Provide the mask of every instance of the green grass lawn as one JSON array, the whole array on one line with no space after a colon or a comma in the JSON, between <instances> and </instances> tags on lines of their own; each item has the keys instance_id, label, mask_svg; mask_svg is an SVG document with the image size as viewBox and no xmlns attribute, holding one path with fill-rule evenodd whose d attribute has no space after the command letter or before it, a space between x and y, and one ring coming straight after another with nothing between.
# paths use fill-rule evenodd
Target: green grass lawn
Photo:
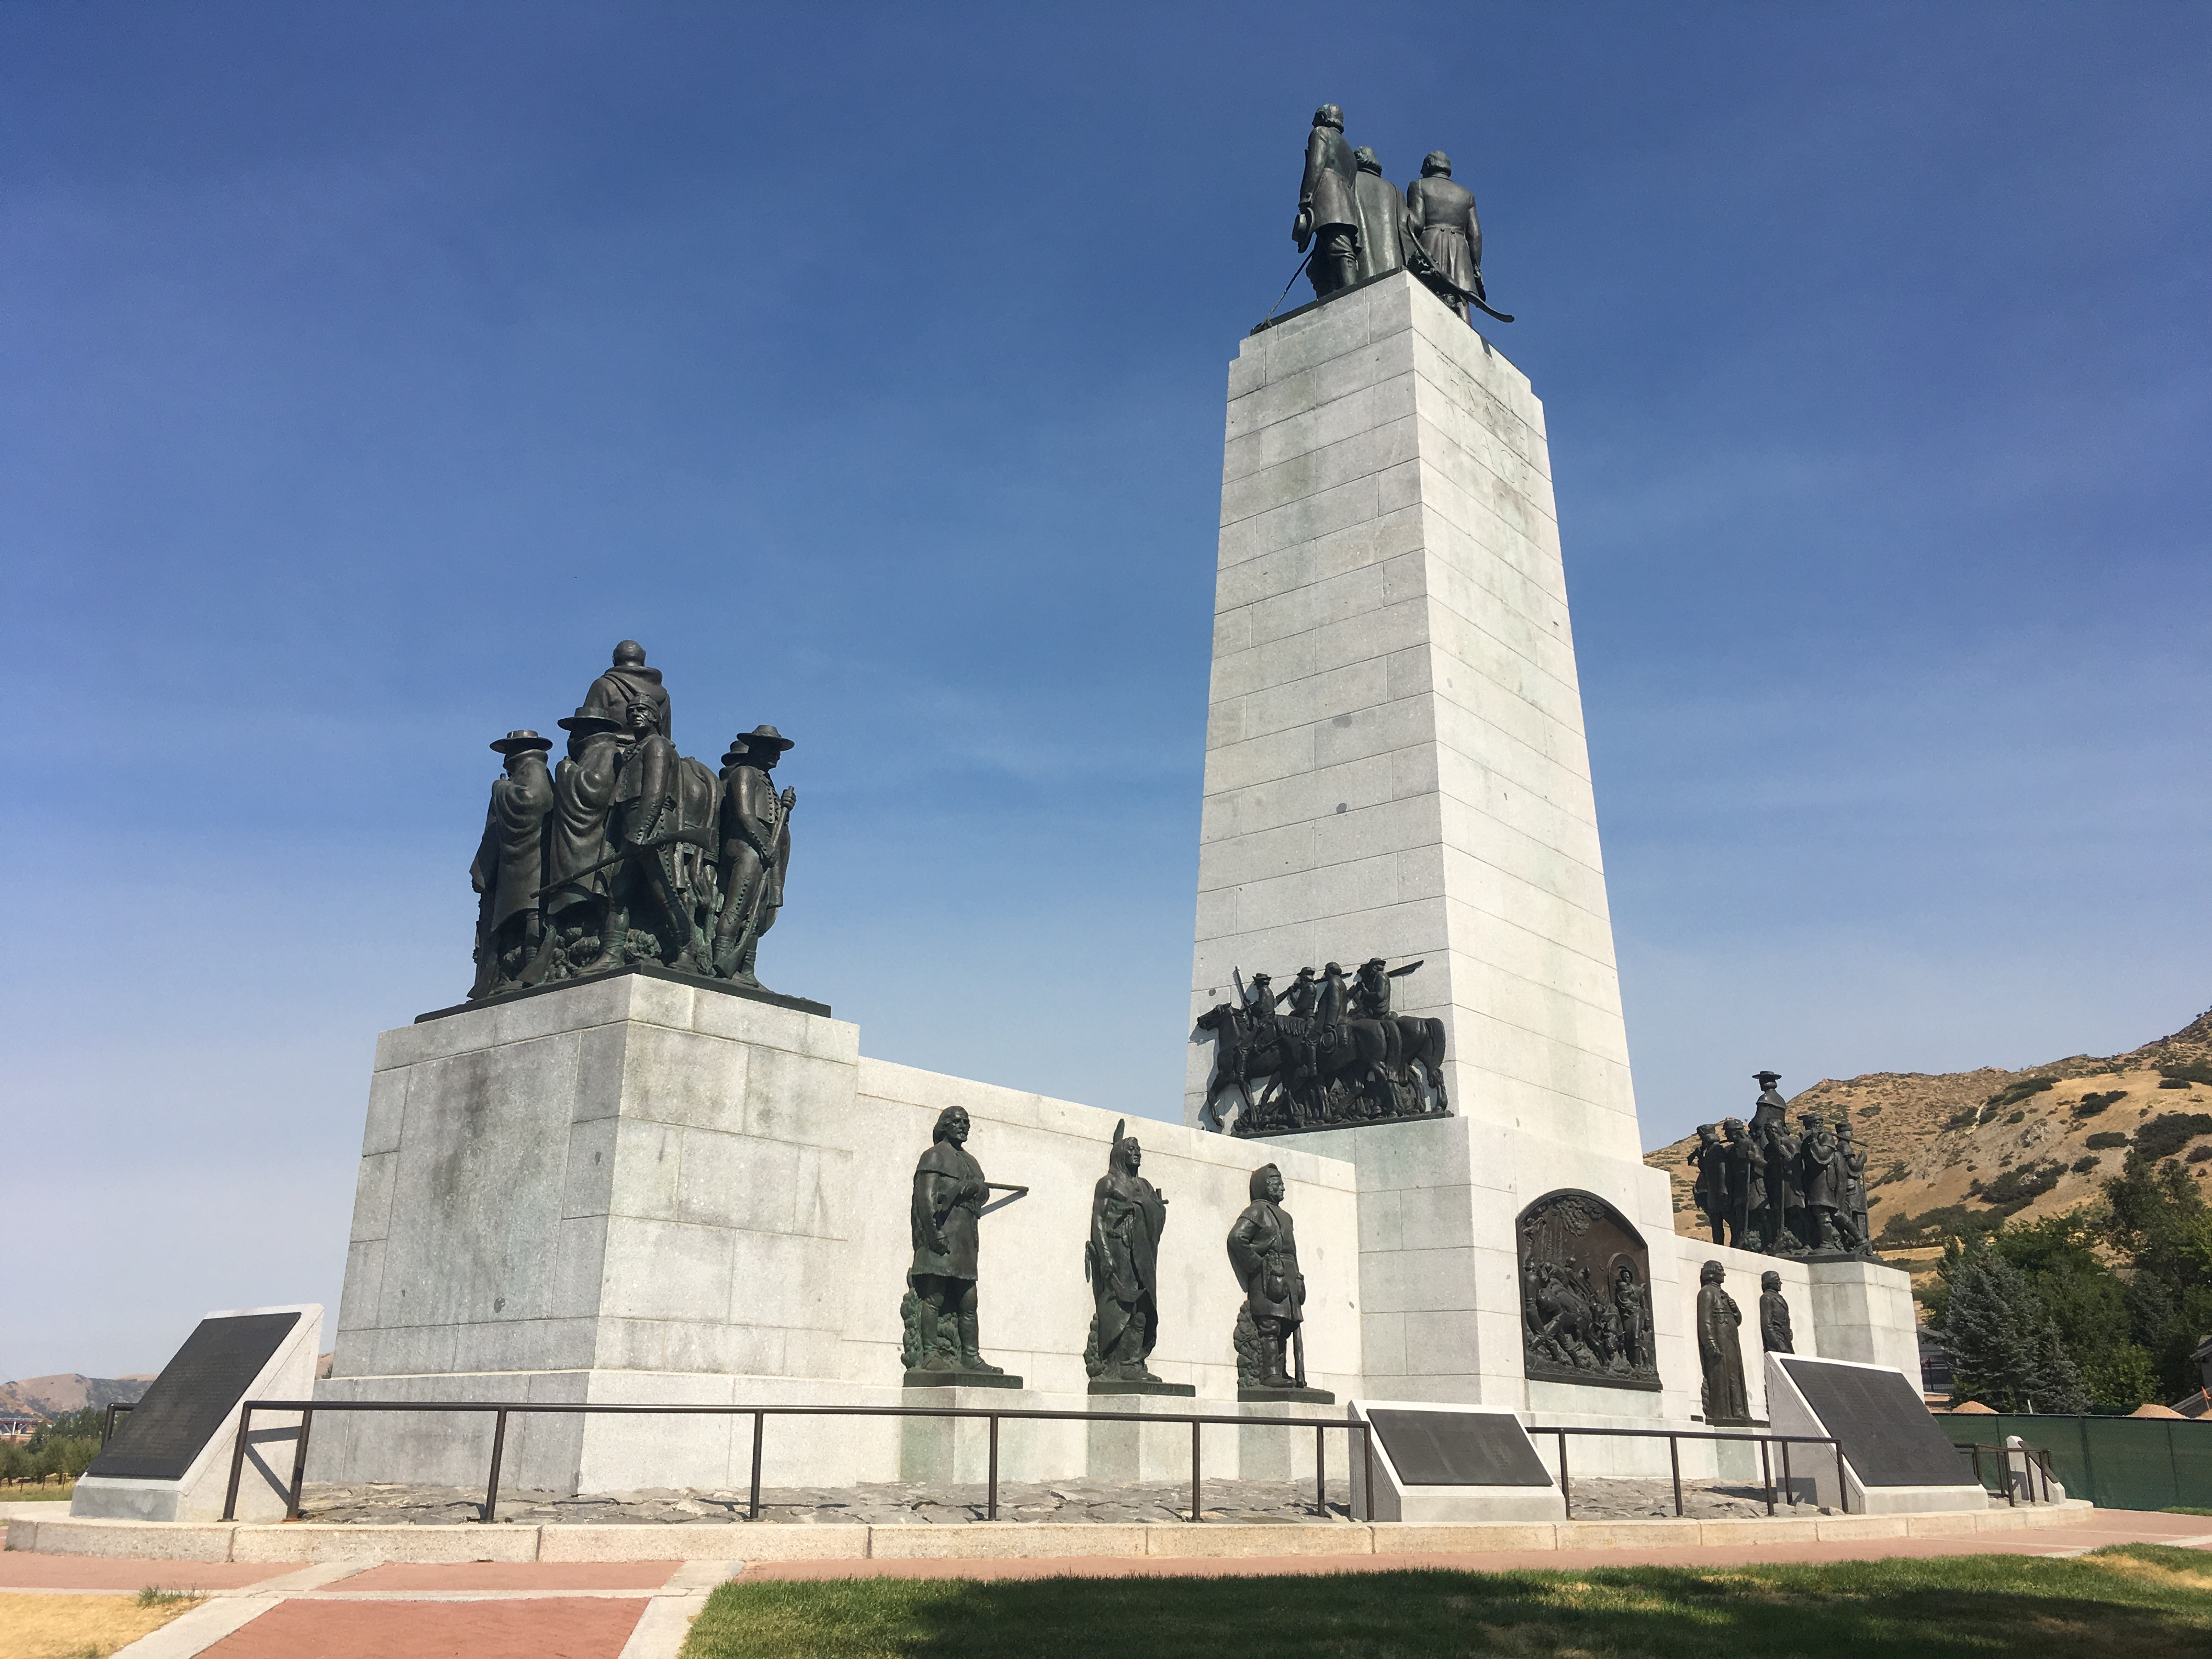
<instances>
[{"instance_id":1,"label":"green grass lawn","mask_svg":"<svg viewBox=\"0 0 2212 1659\"><path fill-rule=\"evenodd\" d=\"M2069 1559L1993 1555L1704 1570L1640 1567L1491 1573L1425 1571L1259 1577L1081 1579L975 1582L896 1578L726 1583L714 1592L683 1649L683 1659L1424 1659L1425 1656L1510 1655L1520 1659L2008 1659L2008 1656L2094 1654L2096 1659L2173 1659L2212 1653L2212 1554L2130 1544Z\"/></svg>"}]
</instances>

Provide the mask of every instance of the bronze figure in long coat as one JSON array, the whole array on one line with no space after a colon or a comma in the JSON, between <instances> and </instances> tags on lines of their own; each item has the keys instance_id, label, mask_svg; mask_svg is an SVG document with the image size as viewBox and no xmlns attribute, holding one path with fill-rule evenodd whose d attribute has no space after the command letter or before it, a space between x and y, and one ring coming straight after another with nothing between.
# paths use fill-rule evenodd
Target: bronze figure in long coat
<instances>
[{"instance_id":1,"label":"bronze figure in long coat","mask_svg":"<svg viewBox=\"0 0 2212 1659\"><path fill-rule=\"evenodd\" d=\"M1362 146L1353 151L1357 171L1354 186L1359 235L1357 253L1357 275L1364 281L1404 267L1408 214L1406 198L1382 176L1381 165L1373 149Z\"/></svg>"},{"instance_id":2,"label":"bronze figure in long coat","mask_svg":"<svg viewBox=\"0 0 2212 1659\"><path fill-rule=\"evenodd\" d=\"M1332 104L1316 109L1309 138L1293 240L1301 251L1314 243L1308 271L1316 298L1324 298L1357 280L1359 232L1356 161L1344 136L1342 111Z\"/></svg>"},{"instance_id":3,"label":"bronze figure in long coat","mask_svg":"<svg viewBox=\"0 0 2212 1659\"><path fill-rule=\"evenodd\" d=\"M1140 1174L1140 1144L1117 1123L1108 1172L1095 1186L1085 1271L1092 1286L1095 1310L1086 1367L1091 1376L1128 1381L1158 1381L1145 1364L1158 1340L1158 1246L1164 1225L1166 1200Z\"/></svg>"},{"instance_id":4,"label":"bronze figure in long coat","mask_svg":"<svg viewBox=\"0 0 2212 1659\"><path fill-rule=\"evenodd\" d=\"M1420 178L1406 187L1408 231L1438 282L1431 283L1445 302L1464 318L1466 306L1451 289L1483 296L1480 272L1481 236L1474 195L1450 178L1451 164L1444 152L1436 150L1425 158Z\"/></svg>"},{"instance_id":5,"label":"bronze figure in long coat","mask_svg":"<svg viewBox=\"0 0 2212 1659\"><path fill-rule=\"evenodd\" d=\"M1705 1264L1696 1304L1696 1326L1703 1377L1704 1414L1709 1425L1746 1424L1751 1419L1740 1345L1741 1310L1723 1286L1724 1270L1721 1263L1713 1260Z\"/></svg>"},{"instance_id":6,"label":"bronze figure in long coat","mask_svg":"<svg viewBox=\"0 0 2212 1659\"><path fill-rule=\"evenodd\" d=\"M546 915L560 930L562 948L580 953L570 957L570 969L611 965L621 957L620 942L608 937L606 909L616 872L605 862L612 853L611 817L625 751L617 723L596 710L580 708L574 715L557 723L570 732L567 755L554 774L555 809L548 838L547 881L554 884L545 895ZM597 937L597 951L591 960L580 959L584 939Z\"/></svg>"},{"instance_id":7,"label":"bronze figure in long coat","mask_svg":"<svg viewBox=\"0 0 2212 1659\"><path fill-rule=\"evenodd\" d=\"M720 775L721 785L720 876L722 912L715 926L713 959L717 974L757 988L757 958L759 939L773 927L781 904L790 854L790 819L797 800L795 789L786 788L779 796L770 775L776 763L794 744L769 725L733 738Z\"/></svg>"},{"instance_id":8,"label":"bronze figure in long coat","mask_svg":"<svg viewBox=\"0 0 2212 1659\"><path fill-rule=\"evenodd\" d=\"M477 946L477 974L471 998L485 996L506 982L527 983L533 980L539 943L548 821L555 805L553 784L544 759L551 742L530 731L516 731L489 745L505 758L505 772L492 786L483 833L470 872L472 885L480 896ZM517 950L522 954L510 975L506 957Z\"/></svg>"}]
</instances>

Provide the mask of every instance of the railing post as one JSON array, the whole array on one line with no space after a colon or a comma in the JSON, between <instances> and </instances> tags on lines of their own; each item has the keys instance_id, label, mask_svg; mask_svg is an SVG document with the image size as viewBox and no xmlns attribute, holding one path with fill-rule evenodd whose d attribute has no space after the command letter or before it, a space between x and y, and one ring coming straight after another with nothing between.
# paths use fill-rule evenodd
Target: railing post
<instances>
[{"instance_id":1,"label":"railing post","mask_svg":"<svg viewBox=\"0 0 2212 1659\"><path fill-rule=\"evenodd\" d=\"M1766 1503L1770 1516L1776 1513L1776 1506L1771 1448L1771 1441L1762 1437L1759 1442L1761 1454L1762 1473L1765 1491Z\"/></svg>"},{"instance_id":2,"label":"railing post","mask_svg":"<svg viewBox=\"0 0 2212 1659\"><path fill-rule=\"evenodd\" d=\"M1796 1502L1794 1492L1794 1482L1791 1470L1790 1442L1784 1438L1780 1443L1783 1473L1783 1488L1785 1499L1795 1508Z\"/></svg>"},{"instance_id":3,"label":"railing post","mask_svg":"<svg viewBox=\"0 0 2212 1659\"><path fill-rule=\"evenodd\" d=\"M482 1519L483 1524L493 1524L495 1519L498 1483L503 1455L503 1446L508 1412L501 1408L496 1414L495 1437L492 1449L486 1498Z\"/></svg>"},{"instance_id":4,"label":"railing post","mask_svg":"<svg viewBox=\"0 0 2212 1659\"><path fill-rule=\"evenodd\" d=\"M313 1413L311 1409L301 1412L288 1500L287 1518L292 1520L301 1519L301 1504L310 1431Z\"/></svg>"},{"instance_id":5,"label":"railing post","mask_svg":"<svg viewBox=\"0 0 2212 1659\"><path fill-rule=\"evenodd\" d=\"M1838 1490L1838 1513L1849 1514L1844 1460L1839 1442L1831 1441L1834 1455Z\"/></svg>"},{"instance_id":6,"label":"railing post","mask_svg":"<svg viewBox=\"0 0 2212 1659\"><path fill-rule=\"evenodd\" d=\"M1572 1519L1571 1502L1569 1483L1567 1448L1567 1436L1565 1431L1559 1431L1557 1435L1559 1477L1565 1516Z\"/></svg>"},{"instance_id":7,"label":"railing post","mask_svg":"<svg viewBox=\"0 0 2212 1659\"><path fill-rule=\"evenodd\" d=\"M1360 1425L1363 1437L1363 1467L1366 1517L1370 1522L1375 1519L1373 1437L1371 1424L1363 1421Z\"/></svg>"},{"instance_id":8,"label":"railing post","mask_svg":"<svg viewBox=\"0 0 2212 1659\"><path fill-rule=\"evenodd\" d=\"M2016 1508L2018 1500L2014 1483L2011 1478L2011 1468L2010 1459L2013 1450L2008 1443L2002 1450L2002 1474L2008 1506Z\"/></svg>"},{"instance_id":9,"label":"railing post","mask_svg":"<svg viewBox=\"0 0 2212 1659\"><path fill-rule=\"evenodd\" d=\"M1671 1431L1668 1437L1668 1441L1674 1503L1677 1518L1682 1517L1685 1512L1679 1456L1679 1437Z\"/></svg>"},{"instance_id":10,"label":"railing post","mask_svg":"<svg viewBox=\"0 0 2212 1659\"><path fill-rule=\"evenodd\" d=\"M1194 1419L1191 1425L1191 1466L1192 1521L1195 1522L1203 1522L1200 1468L1200 1443L1201 1425Z\"/></svg>"},{"instance_id":11,"label":"railing post","mask_svg":"<svg viewBox=\"0 0 2212 1659\"><path fill-rule=\"evenodd\" d=\"M251 1416L255 1407L250 1402L240 1406L239 1427L231 1464L225 1506L221 1519L225 1522L234 1520Z\"/></svg>"},{"instance_id":12,"label":"railing post","mask_svg":"<svg viewBox=\"0 0 2212 1659\"><path fill-rule=\"evenodd\" d=\"M1325 1428L1317 1423L1316 1428L1316 1511L1323 1516L1327 1514L1325 1475Z\"/></svg>"},{"instance_id":13,"label":"railing post","mask_svg":"<svg viewBox=\"0 0 2212 1659\"><path fill-rule=\"evenodd\" d=\"M998 1518L998 1497L1000 1419L995 1413L988 1418L988 1458L987 1504L987 1520L996 1522Z\"/></svg>"},{"instance_id":14,"label":"railing post","mask_svg":"<svg viewBox=\"0 0 2212 1659\"><path fill-rule=\"evenodd\" d=\"M761 1505L761 1482L765 1412L757 1411L753 1413L754 1427L750 1468L750 1520L759 1520Z\"/></svg>"}]
</instances>

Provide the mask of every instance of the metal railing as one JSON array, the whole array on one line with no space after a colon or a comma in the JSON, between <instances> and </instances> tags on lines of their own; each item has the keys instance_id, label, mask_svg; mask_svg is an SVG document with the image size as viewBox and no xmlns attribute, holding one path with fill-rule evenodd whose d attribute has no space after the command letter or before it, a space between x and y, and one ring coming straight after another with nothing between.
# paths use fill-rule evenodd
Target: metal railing
<instances>
[{"instance_id":1,"label":"metal railing","mask_svg":"<svg viewBox=\"0 0 2212 1659\"><path fill-rule=\"evenodd\" d=\"M1988 1447L1974 1443L1956 1445L1956 1449L1970 1457L1976 1482L1987 1491L1987 1481L1982 1468L1982 1455L1986 1451L1998 1453L2003 1494L2011 1506L2018 1507L2018 1492L2013 1480L2012 1458L2017 1454L2022 1461L2021 1484L2027 1488L2029 1503L2051 1503L2051 1453L2046 1449L2026 1447ZM2039 1469L2042 1479L2042 1496L2036 1496L2035 1476Z\"/></svg>"},{"instance_id":2,"label":"metal railing","mask_svg":"<svg viewBox=\"0 0 2212 1659\"><path fill-rule=\"evenodd\" d=\"M1006 1420L1044 1420L1190 1425L1191 1522L1203 1522L1201 1432L1204 1426L1313 1428L1316 1440L1316 1505L1327 1512L1325 1435L1331 1429L1345 1431L1361 1437L1367 1514L1374 1514L1372 1430L1367 1423L1336 1419L1231 1416L1213 1414L921 1407L641 1405L471 1402L325 1401L265 1400L242 1404L222 1521L234 1521L252 1418L256 1412L299 1413L286 1513L287 1520L298 1520L312 1422L318 1413L370 1412L495 1413L486 1493L480 1518L485 1525L495 1522L507 1423L510 1415L750 1415L753 1419L748 1521L759 1520L765 1420L771 1416L846 1416L984 1419L988 1422L987 1521L998 1520L1000 1424Z\"/></svg>"},{"instance_id":3,"label":"metal railing","mask_svg":"<svg viewBox=\"0 0 2212 1659\"><path fill-rule=\"evenodd\" d=\"M1839 1508L1847 1509L1843 1448L1833 1437L1744 1433L1538 1425L1527 1429L1531 1437L1546 1435L1557 1437L1559 1479L1567 1518L1573 1518L1566 1442L1569 1435L1601 1436L1626 1438L1665 1438L1668 1443L1675 1515L1679 1518L1685 1515L1679 1443L1683 1440L1754 1443L1759 1444L1766 1510L1770 1516L1776 1514L1777 1504L1771 1445L1780 1445L1784 1492L1796 1503L1789 1449L1795 1444L1825 1445L1832 1449L1835 1462Z\"/></svg>"}]
</instances>

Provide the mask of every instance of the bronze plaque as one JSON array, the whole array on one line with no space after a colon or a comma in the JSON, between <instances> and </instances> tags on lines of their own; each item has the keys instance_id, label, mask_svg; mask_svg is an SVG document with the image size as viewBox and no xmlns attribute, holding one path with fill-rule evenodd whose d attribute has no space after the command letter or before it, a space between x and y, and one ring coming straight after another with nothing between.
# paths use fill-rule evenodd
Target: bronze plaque
<instances>
[{"instance_id":1,"label":"bronze plaque","mask_svg":"<svg viewBox=\"0 0 2212 1659\"><path fill-rule=\"evenodd\" d=\"M1661 1387L1656 1360L1648 1254L1638 1232L1614 1207L1593 1194L1567 1188L1540 1197L1522 1212L1516 1226L1524 1333L1524 1373L1530 1379L1655 1391Z\"/></svg>"}]
</instances>

